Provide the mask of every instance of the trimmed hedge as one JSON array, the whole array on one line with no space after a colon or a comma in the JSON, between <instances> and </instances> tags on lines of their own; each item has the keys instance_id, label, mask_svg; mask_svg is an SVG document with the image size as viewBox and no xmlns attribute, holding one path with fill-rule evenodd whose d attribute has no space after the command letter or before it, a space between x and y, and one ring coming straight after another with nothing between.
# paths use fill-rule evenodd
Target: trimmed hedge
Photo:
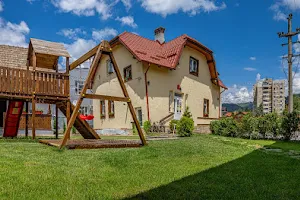
<instances>
[{"instance_id":1,"label":"trimmed hedge","mask_svg":"<svg viewBox=\"0 0 300 200\"><path fill-rule=\"evenodd\" d=\"M266 114L262 116L258 117L253 116L250 114L245 115L239 122L233 118L223 118L217 121L211 122L210 126L212 134L231 137L236 137L252 139L275 139L279 137L289 140L292 136L298 129L298 124L299 126L300 119L296 112L289 114L285 114L282 116L280 116L275 113Z\"/></svg>"}]
</instances>

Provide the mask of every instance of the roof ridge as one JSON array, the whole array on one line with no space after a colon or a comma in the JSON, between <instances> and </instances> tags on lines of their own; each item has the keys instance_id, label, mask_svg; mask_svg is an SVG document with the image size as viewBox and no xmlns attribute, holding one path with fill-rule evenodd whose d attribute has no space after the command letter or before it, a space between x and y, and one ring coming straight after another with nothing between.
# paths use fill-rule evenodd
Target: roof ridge
<instances>
[{"instance_id":1,"label":"roof ridge","mask_svg":"<svg viewBox=\"0 0 300 200\"><path fill-rule=\"evenodd\" d=\"M26 47L16 46L4 44L0 44L0 46L4 46L11 47L18 48L29 49Z\"/></svg>"}]
</instances>

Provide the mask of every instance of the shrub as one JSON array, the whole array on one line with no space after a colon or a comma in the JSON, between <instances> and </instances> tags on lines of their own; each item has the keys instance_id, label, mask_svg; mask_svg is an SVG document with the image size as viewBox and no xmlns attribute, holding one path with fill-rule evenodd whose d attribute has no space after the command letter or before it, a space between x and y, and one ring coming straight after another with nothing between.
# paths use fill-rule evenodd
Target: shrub
<instances>
[{"instance_id":1,"label":"shrub","mask_svg":"<svg viewBox=\"0 0 300 200\"><path fill-rule=\"evenodd\" d=\"M132 134L135 135L137 134L137 129L135 123L132 123Z\"/></svg>"},{"instance_id":2,"label":"shrub","mask_svg":"<svg viewBox=\"0 0 300 200\"><path fill-rule=\"evenodd\" d=\"M211 129L212 133L217 135L226 136L236 137L238 132L238 126L236 121L232 118L223 118L219 120L211 122Z\"/></svg>"},{"instance_id":3,"label":"shrub","mask_svg":"<svg viewBox=\"0 0 300 200\"><path fill-rule=\"evenodd\" d=\"M290 140L292 135L293 134L298 130L298 126L300 121L300 118L299 118L297 113L295 112L290 113L284 114L281 125L283 135L285 140Z\"/></svg>"},{"instance_id":4,"label":"shrub","mask_svg":"<svg viewBox=\"0 0 300 200\"><path fill-rule=\"evenodd\" d=\"M267 130L268 123L265 117L266 116L260 116L262 117L258 117L258 132L263 136L261 137L265 138Z\"/></svg>"},{"instance_id":5,"label":"shrub","mask_svg":"<svg viewBox=\"0 0 300 200\"><path fill-rule=\"evenodd\" d=\"M192 118L189 118L185 116L183 116L179 121L177 125L177 134L182 137L186 137L186 136L190 137L192 135L194 128L194 122Z\"/></svg>"},{"instance_id":6,"label":"shrub","mask_svg":"<svg viewBox=\"0 0 300 200\"><path fill-rule=\"evenodd\" d=\"M234 120L234 119L230 117L231 118L225 118L221 120L221 124L220 124L222 132L221 136L227 136L236 137L238 133L238 128L236 120Z\"/></svg>"},{"instance_id":7,"label":"shrub","mask_svg":"<svg viewBox=\"0 0 300 200\"><path fill-rule=\"evenodd\" d=\"M189 107L187 106L183 114L183 118L184 117L192 118L192 115L190 111L189 112Z\"/></svg>"},{"instance_id":8,"label":"shrub","mask_svg":"<svg viewBox=\"0 0 300 200\"><path fill-rule=\"evenodd\" d=\"M220 126L221 122L220 121L222 120L215 120L216 121L212 121L210 124L210 129L212 134L217 135L221 135L221 124Z\"/></svg>"},{"instance_id":9,"label":"shrub","mask_svg":"<svg viewBox=\"0 0 300 200\"><path fill-rule=\"evenodd\" d=\"M149 134L151 129L151 122L149 121L145 121L143 125L143 128L146 134Z\"/></svg>"},{"instance_id":10,"label":"shrub","mask_svg":"<svg viewBox=\"0 0 300 200\"><path fill-rule=\"evenodd\" d=\"M177 125L179 121L180 120L176 120L174 119L170 121L169 126L171 132L175 131L174 130L174 126L175 126L175 130Z\"/></svg>"},{"instance_id":11,"label":"shrub","mask_svg":"<svg viewBox=\"0 0 300 200\"><path fill-rule=\"evenodd\" d=\"M279 134L280 130L280 124L281 118L276 114L278 113L269 113L264 116L265 119L267 124L266 123L266 128L267 134L268 132L271 136L273 138Z\"/></svg>"}]
</instances>

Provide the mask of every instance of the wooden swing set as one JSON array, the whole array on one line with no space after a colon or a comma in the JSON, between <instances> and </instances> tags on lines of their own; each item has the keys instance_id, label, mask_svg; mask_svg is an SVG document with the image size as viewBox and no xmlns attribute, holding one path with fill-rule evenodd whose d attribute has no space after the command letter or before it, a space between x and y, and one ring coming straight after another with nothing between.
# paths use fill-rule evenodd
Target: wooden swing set
<instances>
[{"instance_id":1,"label":"wooden swing set","mask_svg":"<svg viewBox=\"0 0 300 200\"><path fill-rule=\"evenodd\" d=\"M102 41L100 45L97 46L82 56L82 57L70 64L70 70L74 69L89 59L94 57L90 68L88 76L81 91L79 98L76 103L75 107L72 107L72 114L68 121L68 124L62 140L40 140L40 142L46 144L59 147L60 148L66 147L71 149L78 148L111 148L134 147L139 147L147 144L139 123L133 106L129 96L115 59L112 52L112 49L108 41ZM129 108L133 121L136 126L140 141L132 140L100 140L100 136L92 129L89 129L91 137L80 140L71 140L70 137L71 130L79 115L79 110L82 103L85 98L89 99L104 100L118 101L122 102L126 102ZM89 87L97 71L100 62L103 55L108 55L112 63L115 72L121 87L124 97L109 96L105 95L87 93Z\"/></svg>"}]
</instances>

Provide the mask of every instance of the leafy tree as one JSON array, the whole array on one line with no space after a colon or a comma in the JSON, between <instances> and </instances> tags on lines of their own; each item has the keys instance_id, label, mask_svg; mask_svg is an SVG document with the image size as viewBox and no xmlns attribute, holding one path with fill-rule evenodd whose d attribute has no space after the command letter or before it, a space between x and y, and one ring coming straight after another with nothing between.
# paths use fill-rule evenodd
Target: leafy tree
<instances>
[{"instance_id":1,"label":"leafy tree","mask_svg":"<svg viewBox=\"0 0 300 200\"><path fill-rule=\"evenodd\" d=\"M300 113L300 97L299 97L295 95L293 97L293 108L295 112Z\"/></svg>"},{"instance_id":2,"label":"leafy tree","mask_svg":"<svg viewBox=\"0 0 300 200\"><path fill-rule=\"evenodd\" d=\"M281 127L282 127L282 130L284 137L285 140L290 140L291 136L299 129L299 125L300 119L297 112L291 112L293 113L288 113L283 116Z\"/></svg>"},{"instance_id":3,"label":"leafy tree","mask_svg":"<svg viewBox=\"0 0 300 200\"><path fill-rule=\"evenodd\" d=\"M264 112L263 114L263 105L261 104L260 103L259 107L257 107L254 111L254 116L258 116L256 117L260 116L263 116Z\"/></svg>"}]
</instances>

